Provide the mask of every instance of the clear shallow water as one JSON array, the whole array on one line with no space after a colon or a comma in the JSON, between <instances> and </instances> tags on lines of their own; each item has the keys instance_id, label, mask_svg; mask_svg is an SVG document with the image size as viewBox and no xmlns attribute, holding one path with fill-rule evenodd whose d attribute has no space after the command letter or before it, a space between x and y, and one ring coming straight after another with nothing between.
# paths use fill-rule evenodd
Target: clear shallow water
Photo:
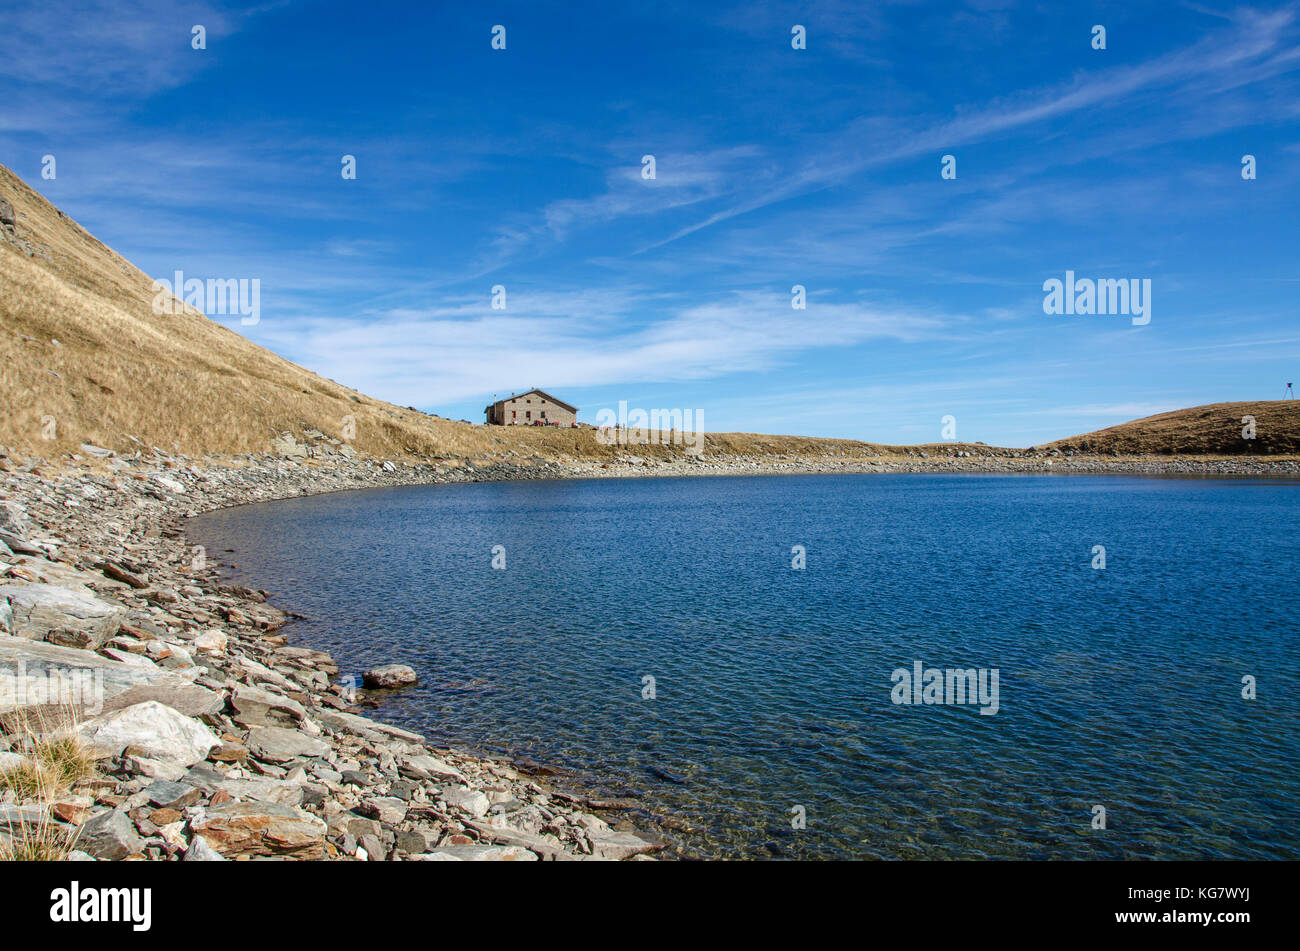
<instances>
[{"instance_id":1,"label":"clear shallow water","mask_svg":"<svg viewBox=\"0 0 1300 951\"><path fill-rule=\"evenodd\" d=\"M1300 482L1107 477L851 475L529 482L369 490L264 504L204 515L189 530L241 582L270 589L275 603L310 616L289 629L298 643L329 649L348 673L386 661L411 664L421 685L386 699L379 713L447 745L517 755L578 771L592 793L638 796L637 824L655 823L689 853L731 857L1078 858L1300 858L1300 582ZM891 672L919 660L930 667L999 668L999 713L981 717L976 706L904 706L891 702ZM1241 699L1241 677L1257 677L1259 700ZM807 570L791 570L791 546L807 548ZM1095 803L1107 808L1107 830L1090 828ZM808 828L792 830L790 809L805 807ZM642 676L654 676L657 699L642 700ZM506 546L506 570L490 567L495 545ZM1090 567L1096 544L1106 546L1106 570Z\"/></svg>"}]
</instances>

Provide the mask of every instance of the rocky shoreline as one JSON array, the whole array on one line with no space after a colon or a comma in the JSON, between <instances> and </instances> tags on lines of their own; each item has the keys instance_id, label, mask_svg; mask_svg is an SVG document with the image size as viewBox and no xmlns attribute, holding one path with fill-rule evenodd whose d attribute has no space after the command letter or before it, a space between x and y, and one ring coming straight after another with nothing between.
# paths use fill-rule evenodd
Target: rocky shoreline
<instances>
[{"instance_id":1,"label":"rocky shoreline","mask_svg":"<svg viewBox=\"0 0 1300 951\"><path fill-rule=\"evenodd\" d=\"M601 804L543 784L544 769L432 747L416 734L358 715L359 690L336 680L340 670L328 654L287 643L285 613L266 603L266 594L221 583L209 559L183 536L183 518L212 508L350 488L489 478L541 477L543 470L461 468L453 474L339 456L330 467L276 457L198 464L157 451L125 458L88 446L69 464L15 459L0 450L0 763L0 854L28 855L31 842L68 843L57 857L86 860L350 859L440 861L510 861L647 858L662 846L618 818L619 803ZM31 772L48 737L71 734L96 760L94 771L43 795L16 780ZM367 684L394 687L414 674L389 668L364 673ZM595 812L613 810L610 822Z\"/></svg>"},{"instance_id":2,"label":"rocky shoreline","mask_svg":"<svg viewBox=\"0 0 1300 951\"><path fill-rule=\"evenodd\" d=\"M604 808L618 807L552 788L521 764L430 747L421 736L358 715L359 693L345 682L329 654L290 644L282 629L290 616L266 602L267 594L222 583L209 556L185 537L184 519L211 509L355 488L524 479L872 472L1108 473L1225 476L1300 476L1300 461L1283 458L1108 458L1029 450L952 451L858 458L757 456L642 458L629 446L611 461L558 461L514 456L482 463L460 458L402 461L361 458L343 444L310 435L306 444L282 436L271 455L195 460L154 449L123 455L89 445L64 460L20 459L0 448L0 723L0 775L30 767L39 736L70 732L97 758L94 771L43 797L0 781L0 853L51 829L74 859L247 859L530 860L647 858L662 846ZM370 673L368 685L394 687L414 673L399 669ZM15 716L36 710L43 725L36 731ZM74 714L73 728L57 721Z\"/></svg>"}]
</instances>

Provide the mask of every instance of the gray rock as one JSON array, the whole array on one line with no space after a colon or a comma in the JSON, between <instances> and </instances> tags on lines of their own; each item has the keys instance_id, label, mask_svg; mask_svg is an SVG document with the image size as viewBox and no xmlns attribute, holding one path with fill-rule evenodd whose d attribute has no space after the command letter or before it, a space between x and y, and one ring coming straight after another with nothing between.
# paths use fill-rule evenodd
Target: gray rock
<instances>
[{"instance_id":1,"label":"gray rock","mask_svg":"<svg viewBox=\"0 0 1300 951\"><path fill-rule=\"evenodd\" d=\"M189 717L212 720L225 706L225 698L213 690L187 683L174 684L159 683L137 685L104 703L104 713L147 701L155 701L171 708ZM177 679L174 674L171 679Z\"/></svg>"},{"instance_id":2,"label":"gray rock","mask_svg":"<svg viewBox=\"0 0 1300 951\"><path fill-rule=\"evenodd\" d=\"M407 811L407 804L400 799L393 797L373 797L366 799L356 810L363 815L388 825L395 825L405 819Z\"/></svg>"},{"instance_id":3,"label":"gray rock","mask_svg":"<svg viewBox=\"0 0 1300 951\"><path fill-rule=\"evenodd\" d=\"M593 848L593 856L609 860L620 860L636 855L644 854L661 849L662 845L642 838L632 832L594 829L588 829L587 834Z\"/></svg>"},{"instance_id":4,"label":"gray rock","mask_svg":"<svg viewBox=\"0 0 1300 951\"><path fill-rule=\"evenodd\" d=\"M277 727L255 727L250 732L247 746L251 753L259 759L272 763L284 763L300 757L324 757L330 750L329 744L319 739L308 736L298 731Z\"/></svg>"},{"instance_id":5,"label":"gray rock","mask_svg":"<svg viewBox=\"0 0 1300 951\"><path fill-rule=\"evenodd\" d=\"M481 818L486 815L490 807L490 802L487 796L480 791L467 787L447 787L442 790L441 795L442 800L451 806L475 818Z\"/></svg>"},{"instance_id":6,"label":"gray rock","mask_svg":"<svg viewBox=\"0 0 1300 951\"><path fill-rule=\"evenodd\" d=\"M16 551L21 551L28 547L27 537L30 530L30 525L26 516L26 510L21 504L11 501L0 501L0 540Z\"/></svg>"},{"instance_id":7,"label":"gray rock","mask_svg":"<svg viewBox=\"0 0 1300 951\"><path fill-rule=\"evenodd\" d=\"M43 807L36 805L24 805L0 804L0 832L16 836L39 829L42 825L51 821L47 813Z\"/></svg>"},{"instance_id":8,"label":"gray rock","mask_svg":"<svg viewBox=\"0 0 1300 951\"><path fill-rule=\"evenodd\" d=\"M137 834L134 826L123 811L111 810L94 815L81 826L75 840L76 848L97 859L117 860L144 850L144 840Z\"/></svg>"},{"instance_id":9,"label":"gray rock","mask_svg":"<svg viewBox=\"0 0 1300 951\"><path fill-rule=\"evenodd\" d=\"M403 779L395 779L390 782L388 786L388 794L401 800L408 803L413 800L422 787L418 783Z\"/></svg>"},{"instance_id":10,"label":"gray rock","mask_svg":"<svg viewBox=\"0 0 1300 951\"><path fill-rule=\"evenodd\" d=\"M422 743L424 738L418 734L393 726L377 722L361 716L340 711L322 710L312 712L322 725L336 732L347 733L373 740L398 739L414 743Z\"/></svg>"},{"instance_id":11,"label":"gray rock","mask_svg":"<svg viewBox=\"0 0 1300 951\"><path fill-rule=\"evenodd\" d=\"M418 679L414 670L409 666L397 664L387 664L363 672L363 683L366 687L374 689L389 689L412 685L416 684Z\"/></svg>"},{"instance_id":12,"label":"gray rock","mask_svg":"<svg viewBox=\"0 0 1300 951\"><path fill-rule=\"evenodd\" d=\"M370 861L383 861L386 856L386 850L380 840L375 835L364 835L359 840L360 847L365 850L366 856Z\"/></svg>"},{"instance_id":13,"label":"gray rock","mask_svg":"<svg viewBox=\"0 0 1300 951\"><path fill-rule=\"evenodd\" d=\"M395 849L410 855L416 855L426 853L434 843L430 841L430 837L418 829L406 830L395 830Z\"/></svg>"},{"instance_id":14,"label":"gray rock","mask_svg":"<svg viewBox=\"0 0 1300 951\"><path fill-rule=\"evenodd\" d=\"M234 720L246 726L293 727L305 717L305 710L297 701L250 685L238 685L230 696L230 706L235 711Z\"/></svg>"},{"instance_id":15,"label":"gray rock","mask_svg":"<svg viewBox=\"0 0 1300 951\"><path fill-rule=\"evenodd\" d=\"M181 770L204 759L220 742L219 738L200 723L156 701L147 701L83 722L75 731L93 749L107 756L119 755L130 746L138 758L159 762Z\"/></svg>"},{"instance_id":16,"label":"gray rock","mask_svg":"<svg viewBox=\"0 0 1300 951\"><path fill-rule=\"evenodd\" d=\"M459 770L440 759L431 755L420 754L404 757L399 764L399 771L403 775L422 780L454 780L459 783L466 784L467 780Z\"/></svg>"},{"instance_id":17,"label":"gray rock","mask_svg":"<svg viewBox=\"0 0 1300 951\"><path fill-rule=\"evenodd\" d=\"M20 702L27 706L47 705L54 708L69 709L80 715L94 715L142 701L169 696L168 691L180 689L191 690L212 696L211 692L190 686L182 676L159 669L146 669L114 661L90 652L11 636L0 635L0 713L10 709ZM48 690L55 673L62 675L64 684L88 682L93 689L86 691L68 688L57 698L40 699ZM151 690L162 691L154 696ZM130 693L140 687L140 692Z\"/></svg>"},{"instance_id":18,"label":"gray rock","mask_svg":"<svg viewBox=\"0 0 1300 951\"><path fill-rule=\"evenodd\" d=\"M266 777L254 778L224 779L217 788L223 790L237 800L278 804L288 806L298 806L304 801L304 786L298 783Z\"/></svg>"},{"instance_id":19,"label":"gray rock","mask_svg":"<svg viewBox=\"0 0 1300 951\"><path fill-rule=\"evenodd\" d=\"M94 650L104 645L117 631L127 613L124 608L98 598L87 590L80 590L39 583L0 586L0 599L7 598L11 606L13 618L11 624L14 635L22 638L53 643L62 646Z\"/></svg>"},{"instance_id":20,"label":"gray rock","mask_svg":"<svg viewBox=\"0 0 1300 951\"><path fill-rule=\"evenodd\" d=\"M181 810L196 803L203 798L203 790L182 782L165 781L161 780L143 790L150 803L160 808L166 808Z\"/></svg>"},{"instance_id":21,"label":"gray rock","mask_svg":"<svg viewBox=\"0 0 1300 951\"><path fill-rule=\"evenodd\" d=\"M339 815L331 816L328 821L330 835L346 835L358 840L366 836L379 836L382 832L382 826L374 820L365 818L353 813L344 813Z\"/></svg>"},{"instance_id":22,"label":"gray rock","mask_svg":"<svg viewBox=\"0 0 1300 951\"><path fill-rule=\"evenodd\" d=\"M480 838L491 844L500 845L515 846L526 849L548 859L556 859L564 853L564 849L557 839L545 837L538 834L504 826L498 826L483 822L469 821L467 825L479 833Z\"/></svg>"}]
</instances>

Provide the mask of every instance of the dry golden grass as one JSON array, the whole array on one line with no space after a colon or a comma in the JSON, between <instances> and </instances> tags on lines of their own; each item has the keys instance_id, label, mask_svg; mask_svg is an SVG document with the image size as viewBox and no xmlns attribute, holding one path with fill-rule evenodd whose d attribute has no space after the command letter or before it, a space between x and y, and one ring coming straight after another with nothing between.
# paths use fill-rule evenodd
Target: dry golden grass
<instances>
[{"instance_id":1,"label":"dry golden grass","mask_svg":"<svg viewBox=\"0 0 1300 951\"><path fill-rule=\"evenodd\" d=\"M1217 403L1164 413L1051 443L1049 447L1092 453L1118 452L1122 455L1262 455L1289 456L1300 454L1300 400ZM1243 419L1246 415L1255 419L1255 439L1243 439Z\"/></svg>"},{"instance_id":2,"label":"dry golden grass","mask_svg":"<svg viewBox=\"0 0 1300 951\"><path fill-rule=\"evenodd\" d=\"M13 829L8 836L0 836L0 861L61 861L74 848L69 828L56 820L49 809L57 797L70 790L74 784L93 775L96 767L96 759L72 731L75 718L70 711L61 711L52 719L38 717L34 720L19 712L5 719L5 731L13 737L15 750L27 759L23 764L0 773L0 789L11 791L19 803L34 804L42 808L42 819L32 828Z\"/></svg>"}]
</instances>

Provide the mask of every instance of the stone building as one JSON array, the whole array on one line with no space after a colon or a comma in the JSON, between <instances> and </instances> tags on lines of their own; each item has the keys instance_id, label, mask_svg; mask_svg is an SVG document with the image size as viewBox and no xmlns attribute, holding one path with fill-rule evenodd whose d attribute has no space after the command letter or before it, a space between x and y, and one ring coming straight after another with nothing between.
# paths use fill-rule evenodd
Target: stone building
<instances>
[{"instance_id":1,"label":"stone building","mask_svg":"<svg viewBox=\"0 0 1300 951\"><path fill-rule=\"evenodd\" d=\"M486 421L488 425L555 425L570 427L576 425L577 408L537 389L532 390L500 400L485 407Z\"/></svg>"}]
</instances>

